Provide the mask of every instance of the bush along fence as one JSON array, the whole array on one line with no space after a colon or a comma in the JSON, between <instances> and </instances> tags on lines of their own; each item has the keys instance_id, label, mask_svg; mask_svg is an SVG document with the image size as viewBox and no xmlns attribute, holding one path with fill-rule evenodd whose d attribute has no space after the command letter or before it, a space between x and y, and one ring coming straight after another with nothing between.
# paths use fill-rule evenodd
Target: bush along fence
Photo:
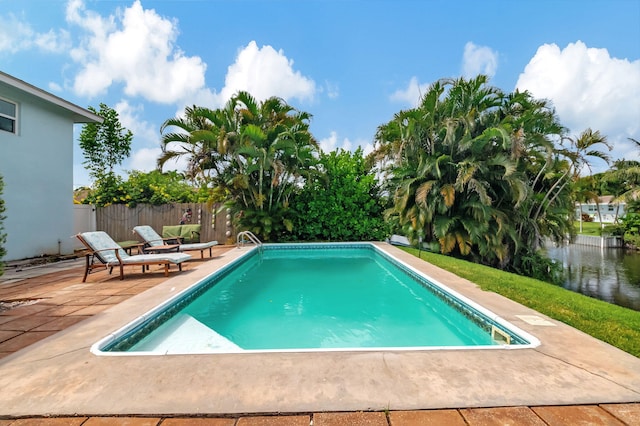
<instances>
[{"instance_id":1,"label":"bush along fence","mask_svg":"<svg viewBox=\"0 0 640 426\"><path fill-rule=\"evenodd\" d=\"M183 224L192 225L200 225L200 241L205 242L215 240L220 244L232 244L234 236L229 214L225 208L216 214L220 206L209 207L203 203L175 203L173 204L156 205L142 204L130 208L125 205L116 204L104 207L96 207L96 229L107 232L113 239L120 242L137 240L141 239L132 231L135 226L142 225L150 225L161 235L164 226L179 225L183 220ZM190 215L184 215L190 208Z\"/></svg>"}]
</instances>

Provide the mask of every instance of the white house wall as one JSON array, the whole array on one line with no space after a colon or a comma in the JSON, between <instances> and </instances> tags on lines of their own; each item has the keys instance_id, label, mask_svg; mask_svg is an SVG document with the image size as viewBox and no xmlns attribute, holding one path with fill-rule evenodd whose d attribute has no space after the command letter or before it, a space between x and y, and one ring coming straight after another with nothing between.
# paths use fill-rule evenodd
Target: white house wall
<instances>
[{"instance_id":1,"label":"white house wall","mask_svg":"<svg viewBox=\"0 0 640 426\"><path fill-rule=\"evenodd\" d=\"M18 134L0 131L0 173L4 177L5 186L2 197L5 201L4 231L7 235L5 261L34 257L46 254L65 254L72 253L73 214L72 193L73 171L73 118L70 112L10 87L0 84L0 97L18 103Z\"/></svg>"},{"instance_id":2,"label":"white house wall","mask_svg":"<svg viewBox=\"0 0 640 426\"><path fill-rule=\"evenodd\" d=\"M599 214L598 211L598 206L595 204L587 203L576 206L576 219L579 220L581 213L589 215L594 221L598 222L601 220L605 223L613 223L616 218L620 219L625 216L625 203L613 204L604 203L599 205Z\"/></svg>"}]
</instances>

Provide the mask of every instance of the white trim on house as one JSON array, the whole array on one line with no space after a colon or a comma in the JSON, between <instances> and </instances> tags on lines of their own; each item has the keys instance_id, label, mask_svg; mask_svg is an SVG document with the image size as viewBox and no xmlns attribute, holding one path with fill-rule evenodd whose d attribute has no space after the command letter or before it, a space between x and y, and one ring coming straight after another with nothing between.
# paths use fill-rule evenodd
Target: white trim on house
<instances>
[{"instance_id":1,"label":"white trim on house","mask_svg":"<svg viewBox=\"0 0 640 426\"><path fill-rule=\"evenodd\" d=\"M2 109L0 105L0 120L3 119L11 123L11 130L2 127L2 124L0 124L0 130L15 134L18 132L18 115L19 107L17 103L11 100L4 98L0 96L0 103L4 104L8 104L12 106L14 111L11 115L11 113L3 112L3 107Z\"/></svg>"},{"instance_id":2,"label":"white trim on house","mask_svg":"<svg viewBox=\"0 0 640 426\"><path fill-rule=\"evenodd\" d=\"M576 203L575 208L576 219L580 221L581 213L589 215L595 222L612 223L624 216L626 212L626 203L622 201L620 202L612 202L615 196L608 195L598 197L598 202L591 200L588 202Z\"/></svg>"},{"instance_id":3,"label":"white trim on house","mask_svg":"<svg viewBox=\"0 0 640 426\"><path fill-rule=\"evenodd\" d=\"M73 113L73 119L75 123L89 123L93 122L102 123L104 118L86 109L65 100L59 97L30 84L5 73L0 70L0 83L4 83L10 86L43 100L67 110Z\"/></svg>"}]
</instances>

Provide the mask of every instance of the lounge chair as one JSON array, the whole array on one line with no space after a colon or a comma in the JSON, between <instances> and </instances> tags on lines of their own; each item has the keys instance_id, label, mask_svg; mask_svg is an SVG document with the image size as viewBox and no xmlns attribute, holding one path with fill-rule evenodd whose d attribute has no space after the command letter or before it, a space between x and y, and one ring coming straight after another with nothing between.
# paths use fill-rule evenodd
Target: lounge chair
<instances>
[{"instance_id":1,"label":"lounge chair","mask_svg":"<svg viewBox=\"0 0 640 426\"><path fill-rule=\"evenodd\" d=\"M162 238L151 226L145 225L133 227L133 231L143 239L145 243L143 250L160 246L167 246L173 243L177 243L178 245L177 251L181 252L188 251L200 251L201 255L201 259L204 259L204 251L208 249L209 251L209 256L212 257L212 248L218 244L217 240L204 243L198 243L182 244L180 237Z\"/></svg>"},{"instance_id":2,"label":"lounge chair","mask_svg":"<svg viewBox=\"0 0 640 426\"><path fill-rule=\"evenodd\" d=\"M183 253L172 253L128 255L106 232L100 231L86 232L75 235L86 247L88 251L86 255L86 267L83 279L84 283L88 275L93 269L100 268L108 268L110 274L115 266L120 268L120 280L124 278L123 266L133 265L142 266L143 274L147 266L156 264L160 265L164 265L164 275L168 276L169 268L170 264L177 264L180 271L182 271L181 262L191 259L191 255Z\"/></svg>"}]
</instances>

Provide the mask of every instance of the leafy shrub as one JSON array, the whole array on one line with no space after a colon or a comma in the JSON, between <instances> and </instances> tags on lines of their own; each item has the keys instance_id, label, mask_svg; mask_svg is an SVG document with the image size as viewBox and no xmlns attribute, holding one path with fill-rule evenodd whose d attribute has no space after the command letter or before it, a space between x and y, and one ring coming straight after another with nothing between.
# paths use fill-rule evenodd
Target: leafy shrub
<instances>
[{"instance_id":1,"label":"leafy shrub","mask_svg":"<svg viewBox=\"0 0 640 426\"><path fill-rule=\"evenodd\" d=\"M132 208L139 204L145 204L160 205L174 202L182 203L207 201L209 191L206 188L199 190L188 184L183 175L174 171L164 173L156 170L147 173L138 171L131 172L126 182L119 176L112 173L108 173L96 181L93 188L82 203L100 206L107 206L113 204L125 204Z\"/></svg>"},{"instance_id":2,"label":"leafy shrub","mask_svg":"<svg viewBox=\"0 0 640 426\"><path fill-rule=\"evenodd\" d=\"M621 220L626 232L634 234L640 234L640 214L636 213L627 213Z\"/></svg>"},{"instance_id":3,"label":"leafy shrub","mask_svg":"<svg viewBox=\"0 0 640 426\"><path fill-rule=\"evenodd\" d=\"M633 246L640 249L640 213L628 213L621 220L623 231L623 238L626 244Z\"/></svg>"},{"instance_id":4,"label":"leafy shrub","mask_svg":"<svg viewBox=\"0 0 640 426\"><path fill-rule=\"evenodd\" d=\"M279 241L286 240L293 228L293 223L291 219L293 213L290 209L277 207L270 210L246 210L241 213L242 217L238 217L238 223L241 223L242 229L246 229L265 241Z\"/></svg>"},{"instance_id":5,"label":"leafy shrub","mask_svg":"<svg viewBox=\"0 0 640 426\"><path fill-rule=\"evenodd\" d=\"M510 272L514 272L521 275L556 284L562 284L563 280L563 269L562 265L547 257L539 251L535 252L529 252L514 259L515 263L504 269Z\"/></svg>"},{"instance_id":6,"label":"leafy shrub","mask_svg":"<svg viewBox=\"0 0 640 426\"><path fill-rule=\"evenodd\" d=\"M359 149L352 153L344 149L320 154L320 162L323 174L311 181L293 198L291 208L295 212L293 222L293 232L288 236L292 239L306 241L368 241L385 239L389 233L383 217L385 202L372 169L363 156L362 150Z\"/></svg>"},{"instance_id":7,"label":"leafy shrub","mask_svg":"<svg viewBox=\"0 0 640 426\"><path fill-rule=\"evenodd\" d=\"M159 171L155 170L147 173L136 171L131 172L125 186L127 193L125 196L126 202L131 208L138 204L146 204L159 205L173 202L182 203L205 201L200 199L207 196L198 193L197 189L188 184L182 174L172 171L163 173Z\"/></svg>"},{"instance_id":8,"label":"leafy shrub","mask_svg":"<svg viewBox=\"0 0 640 426\"><path fill-rule=\"evenodd\" d=\"M593 222L593 217L586 213L582 213L581 216L582 221L585 222Z\"/></svg>"}]
</instances>

